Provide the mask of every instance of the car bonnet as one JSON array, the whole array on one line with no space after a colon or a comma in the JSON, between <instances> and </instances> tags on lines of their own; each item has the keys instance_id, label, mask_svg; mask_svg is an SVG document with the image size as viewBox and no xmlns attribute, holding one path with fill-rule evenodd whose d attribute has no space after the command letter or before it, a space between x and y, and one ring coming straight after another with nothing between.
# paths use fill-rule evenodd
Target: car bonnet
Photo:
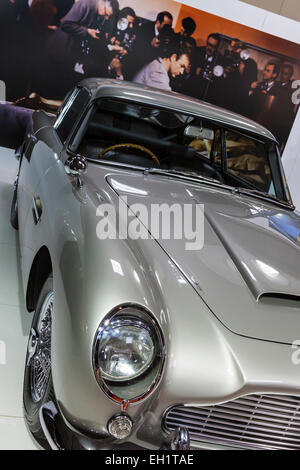
<instances>
[{"instance_id":1,"label":"car bonnet","mask_svg":"<svg viewBox=\"0 0 300 470\"><path fill-rule=\"evenodd\" d=\"M147 174L117 174L106 177L108 184L122 198L126 197L127 204L132 208L132 204L143 204L150 210L152 204L182 204L203 205L204 211L203 229L204 243L201 249L187 250L187 239L157 239L159 244L186 277L217 318L233 332L250 337L289 344L296 340L300 333L300 217L293 212L245 195L238 195L222 188L217 188L201 183L193 183L163 176Z\"/></svg>"}]
</instances>

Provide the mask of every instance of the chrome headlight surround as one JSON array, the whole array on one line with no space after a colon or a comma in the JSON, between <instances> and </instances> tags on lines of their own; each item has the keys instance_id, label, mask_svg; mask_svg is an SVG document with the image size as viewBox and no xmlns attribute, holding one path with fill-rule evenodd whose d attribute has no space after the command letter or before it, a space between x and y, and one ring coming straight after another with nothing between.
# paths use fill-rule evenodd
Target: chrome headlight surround
<instances>
[{"instance_id":1,"label":"chrome headlight surround","mask_svg":"<svg viewBox=\"0 0 300 470\"><path fill-rule=\"evenodd\" d=\"M158 385L162 376L166 354L166 348L162 332L160 327L155 319L149 311L143 307L133 304L126 304L116 308L107 315L100 324L96 332L93 348L93 366L96 379L101 388L108 397L115 402L121 404L125 402L132 404L140 402L153 392ZM101 341L105 333L108 329L117 327L122 328L122 325L126 327L130 326L143 329L147 331L153 342L155 348L152 360L147 366L143 372L133 379L123 380L109 380L107 376L101 369L99 358L99 354L102 346Z\"/></svg>"}]
</instances>

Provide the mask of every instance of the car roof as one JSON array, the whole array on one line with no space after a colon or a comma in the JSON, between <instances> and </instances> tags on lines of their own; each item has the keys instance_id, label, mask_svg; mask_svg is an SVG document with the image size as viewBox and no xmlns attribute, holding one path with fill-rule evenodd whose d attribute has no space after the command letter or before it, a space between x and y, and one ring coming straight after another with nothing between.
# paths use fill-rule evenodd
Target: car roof
<instances>
[{"instance_id":1,"label":"car roof","mask_svg":"<svg viewBox=\"0 0 300 470\"><path fill-rule=\"evenodd\" d=\"M261 125L241 115L237 114L225 109L191 97L170 91L166 91L130 82L110 79L105 79L92 78L82 81L80 85L90 90L92 94L92 99L96 99L112 97L157 106L162 106L167 108L179 110L183 112L195 114L206 119L258 135L271 140L276 141L272 133Z\"/></svg>"}]
</instances>

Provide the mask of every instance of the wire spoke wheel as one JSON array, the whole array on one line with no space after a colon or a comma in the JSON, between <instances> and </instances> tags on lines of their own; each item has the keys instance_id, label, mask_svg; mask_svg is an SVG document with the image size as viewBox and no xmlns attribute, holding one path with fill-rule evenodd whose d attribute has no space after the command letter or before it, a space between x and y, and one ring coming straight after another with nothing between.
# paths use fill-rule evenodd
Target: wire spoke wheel
<instances>
[{"instance_id":1,"label":"wire spoke wheel","mask_svg":"<svg viewBox=\"0 0 300 470\"><path fill-rule=\"evenodd\" d=\"M30 386L32 399L36 404L44 398L51 373L51 336L52 318L54 295L52 290L47 295L42 305L36 330L32 329L28 347L29 357L28 365L30 368Z\"/></svg>"},{"instance_id":2,"label":"wire spoke wheel","mask_svg":"<svg viewBox=\"0 0 300 470\"><path fill-rule=\"evenodd\" d=\"M45 436L41 424L39 414L41 407L45 404L51 401L55 402L55 396L52 379L51 354L51 339L53 332L53 321L55 313L54 308L54 299L53 276L51 272L45 281L40 291L36 303L29 336L24 375L23 393L24 415L29 429L37 440L45 441Z\"/></svg>"}]
</instances>

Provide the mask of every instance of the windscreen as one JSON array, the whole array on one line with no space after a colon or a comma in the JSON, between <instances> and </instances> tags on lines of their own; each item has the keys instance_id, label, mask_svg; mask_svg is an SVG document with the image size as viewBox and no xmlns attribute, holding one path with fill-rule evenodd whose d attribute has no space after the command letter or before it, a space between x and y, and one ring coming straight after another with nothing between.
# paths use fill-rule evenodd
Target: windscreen
<instances>
[{"instance_id":1,"label":"windscreen","mask_svg":"<svg viewBox=\"0 0 300 470\"><path fill-rule=\"evenodd\" d=\"M78 148L77 152L93 160L113 162L139 168L157 168L171 172L178 172L212 179L222 184L261 192L272 197L287 202L288 198L284 187L275 143L234 129L229 129L215 122L211 122L201 117L178 111L109 99L99 101L92 111Z\"/></svg>"}]
</instances>

